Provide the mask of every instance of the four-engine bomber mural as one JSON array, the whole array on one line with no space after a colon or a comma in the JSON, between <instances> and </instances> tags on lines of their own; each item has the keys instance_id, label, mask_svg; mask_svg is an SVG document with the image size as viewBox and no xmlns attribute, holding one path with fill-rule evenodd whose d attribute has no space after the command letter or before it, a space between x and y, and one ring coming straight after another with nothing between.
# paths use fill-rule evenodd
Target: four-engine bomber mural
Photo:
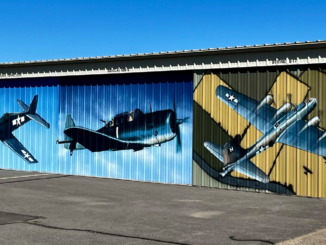
<instances>
[{"instance_id":1,"label":"four-engine bomber mural","mask_svg":"<svg viewBox=\"0 0 326 245\"><path fill-rule=\"evenodd\" d=\"M294 194L303 196L326 197L325 177L326 173L325 161L326 157L326 139L324 106L326 102L323 95L326 91L326 75L322 70L301 69L294 68L282 70L256 70L222 71L218 73L206 72L194 90L194 125L193 184L228 188L232 188L282 193L283 194Z\"/></svg>"}]
</instances>

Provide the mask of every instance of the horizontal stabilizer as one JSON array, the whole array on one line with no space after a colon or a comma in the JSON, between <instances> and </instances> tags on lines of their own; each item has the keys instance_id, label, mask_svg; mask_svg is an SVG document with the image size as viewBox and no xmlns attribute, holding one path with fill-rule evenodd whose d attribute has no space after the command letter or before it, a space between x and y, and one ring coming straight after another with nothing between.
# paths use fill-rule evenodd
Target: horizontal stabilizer
<instances>
[{"instance_id":1,"label":"horizontal stabilizer","mask_svg":"<svg viewBox=\"0 0 326 245\"><path fill-rule=\"evenodd\" d=\"M209 142L204 142L204 146L217 158L223 163L223 154L222 156L223 147L219 145Z\"/></svg>"},{"instance_id":2,"label":"horizontal stabilizer","mask_svg":"<svg viewBox=\"0 0 326 245\"><path fill-rule=\"evenodd\" d=\"M29 114L25 115L30 118L32 120L36 122L42 126L48 129L49 127L50 129L50 124L47 122L41 117L37 114L32 114L34 115Z\"/></svg>"},{"instance_id":3,"label":"horizontal stabilizer","mask_svg":"<svg viewBox=\"0 0 326 245\"><path fill-rule=\"evenodd\" d=\"M29 110L29 106L28 106L22 101L18 99L17 98L17 102L20 107L21 108L23 112L28 112Z\"/></svg>"},{"instance_id":4,"label":"horizontal stabilizer","mask_svg":"<svg viewBox=\"0 0 326 245\"><path fill-rule=\"evenodd\" d=\"M235 165L234 170L238 172L256 180L263 183L268 183L269 181L269 176L264 173L264 172L248 159L245 159L240 162L240 163Z\"/></svg>"}]
</instances>

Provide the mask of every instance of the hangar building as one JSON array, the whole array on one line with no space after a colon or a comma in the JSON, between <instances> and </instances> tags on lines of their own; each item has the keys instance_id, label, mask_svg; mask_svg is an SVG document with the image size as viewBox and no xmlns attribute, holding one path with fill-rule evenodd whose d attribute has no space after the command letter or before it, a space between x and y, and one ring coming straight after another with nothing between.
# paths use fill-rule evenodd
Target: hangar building
<instances>
[{"instance_id":1,"label":"hangar building","mask_svg":"<svg viewBox=\"0 0 326 245\"><path fill-rule=\"evenodd\" d=\"M0 147L0 168L102 177L245 190L324 198L326 197L326 85L326 41L302 42L246 46L98 57L0 63L0 96L1 100L0 139L3 143Z\"/></svg>"}]
</instances>

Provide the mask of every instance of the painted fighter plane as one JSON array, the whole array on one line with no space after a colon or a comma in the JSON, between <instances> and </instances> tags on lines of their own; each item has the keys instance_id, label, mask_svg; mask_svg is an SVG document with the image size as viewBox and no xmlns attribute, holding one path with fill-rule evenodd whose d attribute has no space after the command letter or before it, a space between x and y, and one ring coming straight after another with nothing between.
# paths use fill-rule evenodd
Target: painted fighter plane
<instances>
[{"instance_id":1,"label":"painted fighter plane","mask_svg":"<svg viewBox=\"0 0 326 245\"><path fill-rule=\"evenodd\" d=\"M36 122L42 126L46 128L50 128L50 124L46 122L43 118L39 116L36 112L38 100L38 95L35 95L29 107L22 100L17 99L18 106L19 105L23 112L21 113L5 113L0 119L0 140L15 153L25 161L29 163L36 163L38 162L35 158L17 139L12 133L14 131L25 124L32 120Z\"/></svg>"},{"instance_id":2,"label":"painted fighter plane","mask_svg":"<svg viewBox=\"0 0 326 245\"><path fill-rule=\"evenodd\" d=\"M95 131L81 127L76 126L70 114L66 116L65 128L64 132L65 136L63 141L56 140L58 144L64 144L65 148L70 150L70 155L72 155L74 150L81 150L86 148L92 152L130 150L139 151L146 147L159 146L163 143L173 140L176 136L177 139L176 146L177 153L181 148L181 141L179 125L187 121L188 118L181 119L177 119L176 111L174 105L174 111L170 109L166 110L152 112L151 107L150 108L150 113L144 114L140 109L136 109L135 112L128 113L127 112L116 115L110 122L100 120L105 123L105 126Z\"/></svg>"},{"instance_id":3,"label":"painted fighter plane","mask_svg":"<svg viewBox=\"0 0 326 245\"><path fill-rule=\"evenodd\" d=\"M234 139L222 146L205 141L204 146L225 165L219 175L223 177L232 171L236 171L256 180L265 183L269 183L269 177L250 160L253 157L271 147L276 143L280 143L322 156L326 158L326 132L322 131L316 127L320 121L319 117L314 117L307 122L303 119L317 106L317 100L313 98L308 99L292 109L291 103L286 103L277 110L270 106L273 101L273 95L267 95L260 103L255 100L221 85L216 88L216 97L252 124L258 130L264 135L255 143L247 149L243 149Z\"/></svg>"}]
</instances>

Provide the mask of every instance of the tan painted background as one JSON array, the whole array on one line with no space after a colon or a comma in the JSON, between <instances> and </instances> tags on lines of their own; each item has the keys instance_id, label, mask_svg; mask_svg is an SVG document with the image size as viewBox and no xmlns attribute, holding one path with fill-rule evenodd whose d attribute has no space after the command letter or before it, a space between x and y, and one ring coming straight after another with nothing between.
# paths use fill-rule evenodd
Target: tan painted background
<instances>
[{"instance_id":1,"label":"tan painted background","mask_svg":"<svg viewBox=\"0 0 326 245\"><path fill-rule=\"evenodd\" d=\"M295 106L310 97L317 98L318 105L308 118L319 116L321 121L319 127L326 129L326 112L322 113L326 108L326 85L326 74L319 70L307 69L305 70L263 71L249 71L217 73L207 72L194 90L194 152L198 155L214 169L219 171L222 165L203 145L206 140L223 146L228 141L237 134L242 135L241 147L247 148L256 142L262 135L258 130L216 97L215 90L218 85L226 86L259 101L263 99L267 94L272 94L274 98L273 107L278 108L288 101ZM318 197L326 198L326 166L325 161L322 157L288 146L278 143L250 160L271 177L270 181L275 182L291 190L300 196ZM233 182L228 185L222 184L203 171L194 160L193 167L193 184L204 186L235 188ZM231 175L238 178L249 178L234 171ZM304 174L303 165L311 170L312 174Z\"/></svg>"}]
</instances>

